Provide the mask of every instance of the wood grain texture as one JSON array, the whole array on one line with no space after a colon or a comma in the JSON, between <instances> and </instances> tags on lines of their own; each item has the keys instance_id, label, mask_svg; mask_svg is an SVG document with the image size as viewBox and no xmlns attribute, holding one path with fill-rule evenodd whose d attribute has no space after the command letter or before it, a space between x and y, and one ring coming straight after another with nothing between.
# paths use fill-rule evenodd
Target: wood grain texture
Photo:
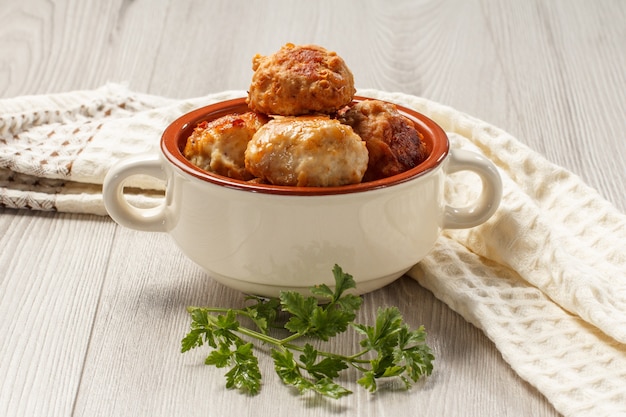
<instances>
[{"instance_id":1,"label":"wood grain texture","mask_svg":"<svg viewBox=\"0 0 626 417\"><path fill-rule=\"evenodd\" d=\"M247 87L251 74L251 56L276 51L284 42L316 43L337 51L350 65L359 87L406 92L444 103L500 127L556 163L571 169L621 210L626 210L626 150L623 136L626 129L626 2L615 0L500 1L496 0L387 0L294 2L290 0L267 1L117 0L102 2L95 0L1 0L0 15L0 97L91 89L110 81L127 83L135 91L181 98ZM342 402L329 402L294 395L277 381L268 362L260 364L267 375L261 396L249 398L225 389L219 371L203 366L201 351L180 355L178 345L189 323L184 308L192 304L239 305L241 295L214 282L180 254L167 235L133 232L98 217L0 210L0 416L46 416L299 415L303 410L310 415L558 416L546 399L512 371L486 336L407 277L366 297L361 318L371 317L379 306L397 305L411 325L425 324L437 358L435 374L409 393L388 388L373 396L355 388L355 395ZM349 336L331 347L343 349L357 343Z\"/></svg>"},{"instance_id":2,"label":"wood grain texture","mask_svg":"<svg viewBox=\"0 0 626 417\"><path fill-rule=\"evenodd\" d=\"M117 227L106 219L6 211L2 213L0 224L4 233L0 239L2 274L0 278L0 373L0 415L70 415L79 384L101 288L103 284L113 236ZM95 234L100 239L92 239Z\"/></svg>"}]
</instances>

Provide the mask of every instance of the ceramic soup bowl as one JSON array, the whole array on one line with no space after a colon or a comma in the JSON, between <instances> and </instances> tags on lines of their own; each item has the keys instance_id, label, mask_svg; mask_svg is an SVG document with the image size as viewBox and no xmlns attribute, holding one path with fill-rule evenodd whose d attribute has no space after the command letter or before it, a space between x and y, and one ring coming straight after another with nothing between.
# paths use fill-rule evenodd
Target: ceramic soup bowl
<instances>
[{"instance_id":1,"label":"ceramic soup bowl","mask_svg":"<svg viewBox=\"0 0 626 417\"><path fill-rule=\"evenodd\" d=\"M247 183L203 171L189 162L181 152L188 137L199 122L208 121L230 113L247 111L245 98L217 103L183 115L166 128L161 139L160 154L131 157L121 161L110 170L104 182L104 202L111 217L121 225L138 230L169 233L183 253L205 270L209 276L225 285L244 292L264 296L277 296L281 290L307 291L311 286L324 283L332 287L334 283L332 268L336 264L355 278L358 293L370 292L394 281L422 259L432 248L442 229L474 227L486 221L498 207L502 191L501 179L494 165L483 156L469 151L450 149L447 135L436 123L418 112L398 105L398 110L416 124L430 152L428 158L415 168L385 179L338 187L297 187ZM133 175L150 175L166 182L165 198L159 206L147 209L131 206L124 195L124 183ZM444 202L444 181L449 174L464 170L476 173L482 182L482 192L469 207L453 207Z\"/></svg>"}]
</instances>

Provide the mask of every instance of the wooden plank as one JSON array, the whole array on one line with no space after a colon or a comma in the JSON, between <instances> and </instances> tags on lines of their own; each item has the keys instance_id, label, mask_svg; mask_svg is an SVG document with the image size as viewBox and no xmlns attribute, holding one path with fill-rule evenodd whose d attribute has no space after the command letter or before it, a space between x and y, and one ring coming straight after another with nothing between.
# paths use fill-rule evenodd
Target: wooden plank
<instances>
[{"instance_id":1,"label":"wooden plank","mask_svg":"<svg viewBox=\"0 0 626 417\"><path fill-rule=\"evenodd\" d=\"M352 68L359 87L406 92L442 102L500 127L557 163L571 169L622 210L626 210L625 144L626 114L624 27L626 3L619 0L588 1L574 0L509 2L489 1L372 1L296 3L289 1L138 1L86 2L66 0L56 2L4 0L0 14L0 97L98 87L107 81L126 82L134 90L173 97L192 97L229 89L245 90L251 75L250 61L255 53L269 54L286 42L314 42L339 52ZM324 414L346 412L352 415L404 415L407 409L425 415L558 415L540 394L514 374L485 336L407 277L367 297L362 317L371 317L379 305L398 305L412 325L426 324L438 361L435 375L408 393L385 389L374 397L357 389L352 398L336 403L296 397L277 382L268 361L261 364L268 377L262 395L250 399L224 389L219 371L203 366L201 352L180 355L178 345L189 321L183 308L189 304L239 305L241 295L214 283L179 253L167 235L132 232L97 217L0 210L0 415L224 415L259 414L288 415L311 409ZM349 338L331 348L354 345L356 340Z\"/></svg>"},{"instance_id":2,"label":"wooden plank","mask_svg":"<svg viewBox=\"0 0 626 417\"><path fill-rule=\"evenodd\" d=\"M89 342L101 288L107 267L111 241L116 225L107 218L2 210L0 224L4 233L0 237L0 266L0 364L0 416L70 415L77 390L80 384L85 356Z\"/></svg>"},{"instance_id":3,"label":"wooden plank","mask_svg":"<svg viewBox=\"0 0 626 417\"><path fill-rule=\"evenodd\" d=\"M405 278L379 291L366 295L359 320L370 322L379 307L395 305L401 309L408 323L414 327L424 324L429 331L431 344L438 358L435 374L408 392L395 385L383 386L379 393L371 395L354 383L354 372L347 373L345 382L356 394L333 405L309 395L301 398L282 385L273 371L271 360L267 354L260 353L260 365L264 374L263 392L257 397L250 398L226 389L222 371L202 364L208 350L198 350L183 355L179 352L181 340L190 322L184 307L191 305L238 307L243 305L242 294L217 284L181 255L168 236L120 229L115 238L108 275L104 285L75 411L76 415L104 416L117 415L204 415L215 413L222 415L240 415L247 410L266 410L276 416L288 416L300 411L303 406L348 412L352 415L394 415L408 409L427 415L434 410L443 410L450 415L500 415L514 409L522 415L548 415L550 407L543 397L516 376L504 362L491 342L477 329L471 326L411 279ZM326 350L347 352L358 350L358 336L351 334L323 345Z\"/></svg>"}]
</instances>

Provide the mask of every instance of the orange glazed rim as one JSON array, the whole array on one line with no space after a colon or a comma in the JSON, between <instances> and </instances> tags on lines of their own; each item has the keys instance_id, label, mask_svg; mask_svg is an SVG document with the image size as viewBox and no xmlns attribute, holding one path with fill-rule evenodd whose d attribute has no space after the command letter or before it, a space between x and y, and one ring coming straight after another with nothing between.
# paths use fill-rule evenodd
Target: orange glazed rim
<instances>
[{"instance_id":1,"label":"orange glazed rim","mask_svg":"<svg viewBox=\"0 0 626 417\"><path fill-rule=\"evenodd\" d=\"M242 113L250 111L246 103L246 98L242 97L219 102L196 109L181 116L170 124L163 133L161 140L161 150L165 158L181 171L196 178L213 184L244 191L270 194L307 196L349 194L389 187L415 179L428 173L440 165L449 152L449 142L446 134L441 127L428 117L414 110L395 104L399 112L414 122L417 129L423 136L423 140L429 153L428 157L416 167L396 175L377 180L342 186L324 187L303 187L253 183L234 179L203 170L193 164L183 155L182 151L188 138L199 123L213 120L232 113ZM356 96L354 102L368 100L368 98Z\"/></svg>"}]
</instances>

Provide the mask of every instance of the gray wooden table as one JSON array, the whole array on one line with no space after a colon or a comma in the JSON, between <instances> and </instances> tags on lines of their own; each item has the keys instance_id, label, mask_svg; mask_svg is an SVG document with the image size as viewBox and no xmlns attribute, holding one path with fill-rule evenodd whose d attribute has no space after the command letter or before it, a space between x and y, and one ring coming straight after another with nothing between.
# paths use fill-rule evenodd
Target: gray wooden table
<instances>
[{"instance_id":1,"label":"gray wooden table","mask_svg":"<svg viewBox=\"0 0 626 417\"><path fill-rule=\"evenodd\" d=\"M249 86L252 55L272 53L285 43L316 43L338 52L352 68L358 87L410 93L443 103L502 128L554 162L572 170L623 211L626 207L626 2L619 0L585 0L298 1L87 0L0 0L0 98L95 88L109 81L126 82L132 90L182 99ZM408 277L366 296L361 318L365 320L381 305L397 305L412 326L425 325L437 359L435 374L408 392L389 387L374 395L358 390L352 396L337 402L297 396L277 381L270 362L260 359L266 378L262 393L250 398L224 388L221 372L203 365L202 352L179 354L179 343L188 326L187 305L241 305L241 295L212 281L196 266L181 255L167 235L130 231L103 217L0 209L0 416L280 416L303 415L408 416L558 416L546 399L512 371L491 342L480 332Z\"/></svg>"}]
</instances>

